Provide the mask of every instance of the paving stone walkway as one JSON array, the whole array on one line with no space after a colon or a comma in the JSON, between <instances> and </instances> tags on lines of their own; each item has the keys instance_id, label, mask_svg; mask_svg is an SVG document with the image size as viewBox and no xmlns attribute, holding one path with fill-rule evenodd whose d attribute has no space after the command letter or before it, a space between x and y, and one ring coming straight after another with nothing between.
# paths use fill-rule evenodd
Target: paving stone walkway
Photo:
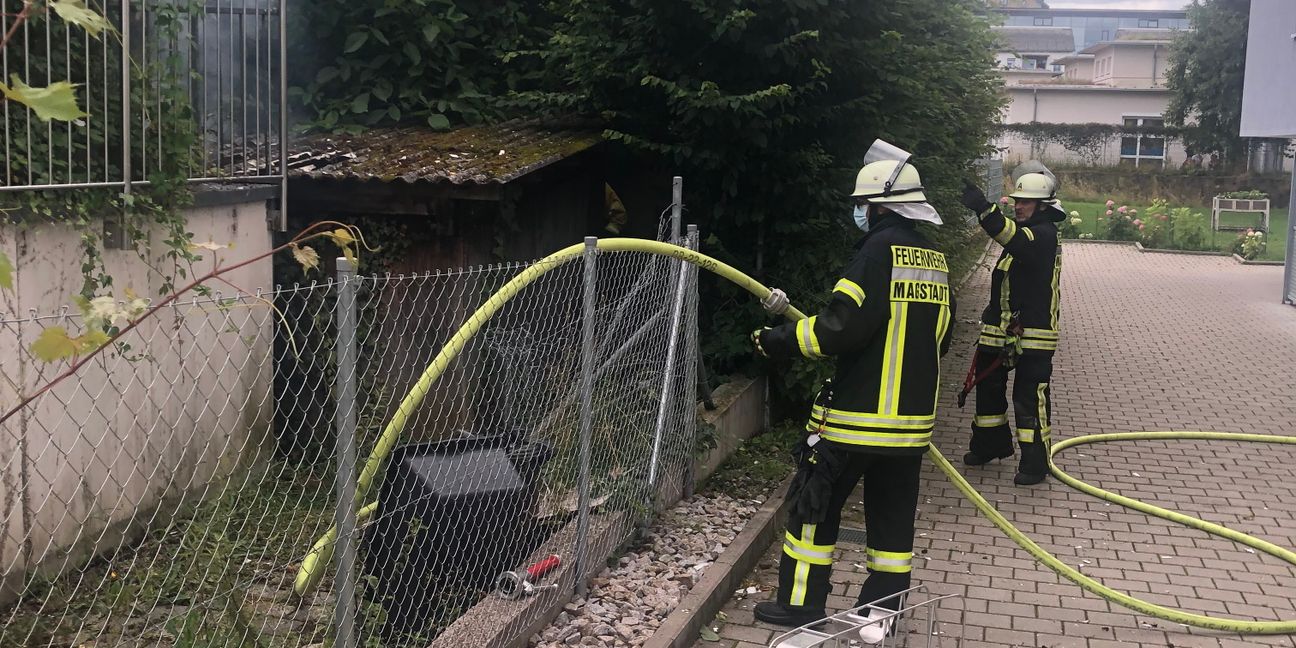
<instances>
[{"instance_id":1,"label":"paving stone walkway","mask_svg":"<svg viewBox=\"0 0 1296 648\"><path fill-rule=\"evenodd\" d=\"M1062 320L1063 337L1053 376L1054 439L1114 431L1201 430L1296 434L1296 308L1280 304L1282 267L1240 265L1230 258L1140 252L1127 244L1070 243L1064 253ZM1135 614L1092 595L1042 567L982 517L928 461L925 468L917 525L915 583L928 585L934 594L958 594L943 607L941 632L932 645L969 647L1106 648L1121 646L1195 647L1296 646L1293 636L1238 636L1194 629ZM1015 460L963 472L1006 516L1048 550L1106 584L1151 601L1199 613L1253 619L1296 619L1296 569L1246 547L1097 500L1051 480L1030 489L1012 485ZM1099 486L1256 535L1284 547L1296 548L1296 447L1274 445L1175 441L1106 443L1071 449L1058 462L1073 475ZM960 295L955 347L947 357L936 445L953 460L966 450L973 405L960 411L954 401L971 355L977 315L988 295L988 268L969 279ZM698 641L697 647L753 648L766 645L777 628L753 621L751 606L773 595L780 541L775 543L748 582L762 591L728 602L719 642ZM851 607L865 574L863 545L838 544L830 608ZM863 527L858 492L852 497L847 526ZM904 645L926 646L923 635L915 634Z\"/></svg>"}]
</instances>

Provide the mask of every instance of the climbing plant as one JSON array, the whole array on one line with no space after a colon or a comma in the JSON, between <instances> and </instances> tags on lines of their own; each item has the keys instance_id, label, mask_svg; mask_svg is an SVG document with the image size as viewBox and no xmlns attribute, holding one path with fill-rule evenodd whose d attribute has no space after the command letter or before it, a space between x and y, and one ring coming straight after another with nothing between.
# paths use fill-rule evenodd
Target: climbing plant
<instances>
[{"instance_id":1,"label":"climbing plant","mask_svg":"<svg viewBox=\"0 0 1296 648\"><path fill-rule=\"evenodd\" d=\"M1093 123L1066 124L1060 123L1028 122L1030 123L1003 124L996 126L996 132L1000 135L1017 135L1030 143L1033 149L1042 150L1050 144L1059 145L1089 165L1097 165L1102 158L1105 147L1115 139L1139 135L1165 138L1167 142L1185 139L1197 130L1195 126L1161 126L1157 125L1127 126L1119 124Z\"/></svg>"}]
</instances>

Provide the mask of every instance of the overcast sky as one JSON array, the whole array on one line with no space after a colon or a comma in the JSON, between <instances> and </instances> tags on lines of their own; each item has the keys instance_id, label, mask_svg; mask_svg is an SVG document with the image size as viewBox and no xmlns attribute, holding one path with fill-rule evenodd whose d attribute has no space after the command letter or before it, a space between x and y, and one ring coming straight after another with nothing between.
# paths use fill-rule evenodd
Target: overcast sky
<instances>
[{"instance_id":1,"label":"overcast sky","mask_svg":"<svg viewBox=\"0 0 1296 648\"><path fill-rule=\"evenodd\" d=\"M1188 4L1188 0L1049 0L1048 5L1053 8L1098 8L1121 9L1181 9Z\"/></svg>"}]
</instances>

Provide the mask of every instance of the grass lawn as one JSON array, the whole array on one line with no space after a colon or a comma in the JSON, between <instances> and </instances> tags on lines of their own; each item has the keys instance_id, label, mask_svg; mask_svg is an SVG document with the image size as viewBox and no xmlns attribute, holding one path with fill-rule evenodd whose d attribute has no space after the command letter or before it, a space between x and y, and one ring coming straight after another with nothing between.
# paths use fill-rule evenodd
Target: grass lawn
<instances>
[{"instance_id":1,"label":"grass lawn","mask_svg":"<svg viewBox=\"0 0 1296 648\"><path fill-rule=\"evenodd\" d=\"M1274 208L1270 214L1270 229L1266 251L1258 259L1280 261L1285 259L1289 210L1285 208ZM1096 230L1098 216L1105 214L1105 203L1069 201L1062 197L1062 203L1067 212L1078 211L1083 222L1080 226L1082 232L1095 234L1095 238L1104 238ZM1224 213L1221 218L1221 225L1239 227L1258 226L1261 218L1260 214L1237 213ZM1212 246L1222 251L1230 251L1239 232L1226 230L1212 232ZM1210 207L1202 207L1193 209L1204 214L1208 222L1210 217ZM1128 204L1143 213L1147 204ZM1179 206L1171 204L1171 208Z\"/></svg>"}]
</instances>

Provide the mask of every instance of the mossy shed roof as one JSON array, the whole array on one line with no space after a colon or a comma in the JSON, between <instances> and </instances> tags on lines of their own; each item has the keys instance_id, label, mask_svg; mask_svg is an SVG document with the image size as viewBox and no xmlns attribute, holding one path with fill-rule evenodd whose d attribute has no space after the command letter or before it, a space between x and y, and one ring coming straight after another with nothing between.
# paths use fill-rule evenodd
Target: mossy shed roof
<instances>
[{"instance_id":1,"label":"mossy shed roof","mask_svg":"<svg viewBox=\"0 0 1296 648\"><path fill-rule=\"evenodd\" d=\"M288 164L290 176L323 179L343 179L390 182L441 182L455 184L504 184L602 143L601 131L594 127L514 121L494 125L472 126L449 131L437 131L425 126L377 128L358 134L319 134L307 136L294 142Z\"/></svg>"}]
</instances>

